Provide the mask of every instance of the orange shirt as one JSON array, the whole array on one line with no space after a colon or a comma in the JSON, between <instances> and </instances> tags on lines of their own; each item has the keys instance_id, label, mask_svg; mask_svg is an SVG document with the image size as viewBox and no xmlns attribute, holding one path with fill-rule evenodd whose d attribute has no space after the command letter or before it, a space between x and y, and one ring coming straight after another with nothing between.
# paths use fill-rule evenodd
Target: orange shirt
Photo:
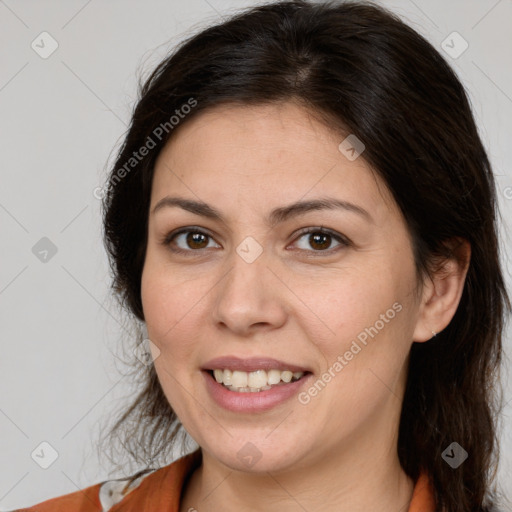
<instances>
[{"instance_id":1,"label":"orange shirt","mask_svg":"<svg viewBox=\"0 0 512 512\"><path fill-rule=\"evenodd\" d=\"M79 491L49 500L25 509L19 509L13 512L161 512L179 512L181 492L186 481L195 468L200 465L202 457L200 449L187 455L162 468L147 471L142 474L138 474L126 479L111 480L96 484ZM427 475L423 472L416 483L408 512L435 512L435 504L432 489Z\"/></svg>"}]
</instances>

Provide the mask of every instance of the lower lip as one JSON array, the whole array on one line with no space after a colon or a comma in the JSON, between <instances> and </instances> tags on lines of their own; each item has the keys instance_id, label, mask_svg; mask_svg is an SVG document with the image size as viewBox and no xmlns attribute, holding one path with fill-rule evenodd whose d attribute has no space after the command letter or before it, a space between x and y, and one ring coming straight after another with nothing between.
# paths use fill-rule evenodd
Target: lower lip
<instances>
[{"instance_id":1,"label":"lower lip","mask_svg":"<svg viewBox=\"0 0 512 512\"><path fill-rule=\"evenodd\" d=\"M237 392L231 391L214 379L210 373L206 371L202 371L206 384L207 390L214 401L220 406L228 410L235 412L261 412L269 410L287 400L298 393L312 375L311 373L307 374L300 379L296 381L284 384L277 385L268 390L256 392Z\"/></svg>"}]
</instances>

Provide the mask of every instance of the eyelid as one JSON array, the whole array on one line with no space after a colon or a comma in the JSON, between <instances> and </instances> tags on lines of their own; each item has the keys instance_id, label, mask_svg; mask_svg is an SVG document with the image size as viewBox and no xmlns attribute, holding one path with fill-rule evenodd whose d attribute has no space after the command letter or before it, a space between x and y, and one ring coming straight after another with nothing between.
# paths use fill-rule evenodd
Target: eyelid
<instances>
[{"instance_id":1,"label":"eyelid","mask_svg":"<svg viewBox=\"0 0 512 512\"><path fill-rule=\"evenodd\" d=\"M205 229L198 226L193 226L188 226L172 231L168 233L162 238L161 243L164 245L170 245L171 241L181 234L190 232L203 234L207 236L212 239L215 237ZM201 250L192 251L194 250L182 251L185 252L198 252Z\"/></svg>"},{"instance_id":2,"label":"eyelid","mask_svg":"<svg viewBox=\"0 0 512 512\"><path fill-rule=\"evenodd\" d=\"M353 245L351 241L345 236L333 230L319 226L309 226L301 229L294 233L294 237L293 242L307 234L320 233L329 235L340 244L336 247L324 250L317 250L295 249L300 252L305 253L312 253L319 256L323 255L331 255L339 250L339 249ZM168 247L172 252L186 254L192 254L196 253L199 255L204 252L205 248L196 250L192 249L170 248L171 242L177 237L182 234L192 232L202 234L214 240L214 237L205 229L198 226L187 226L170 232L163 237L161 244Z\"/></svg>"},{"instance_id":3,"label":"eyelid","mask_svg":"<svg viewBox=\"0 0 512 512\"><path fill-rule=\"evenodd\" d=\"M341 244L347 246L353 243L345 236L338 232L331 229L320 226L312 226L310 227L303 228L294 234L295 236L294 240L301 237L306 234L319 233L325 234L329 235L335 239ZM322 252L327 253L332 250L330 249L324 251L308 251L313 252L321 253Z\"/></svg>"}]
</instances>

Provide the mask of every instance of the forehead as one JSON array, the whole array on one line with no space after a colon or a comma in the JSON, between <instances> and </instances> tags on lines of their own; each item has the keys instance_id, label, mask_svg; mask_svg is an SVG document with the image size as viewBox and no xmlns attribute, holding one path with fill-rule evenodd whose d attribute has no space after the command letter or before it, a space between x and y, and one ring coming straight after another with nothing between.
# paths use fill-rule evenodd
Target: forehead
<instances>
[{"instance_id":1,"label":"forehead","mask_svg":"<svg viewBox=\"0 0 512 512\"><path fill-rule=\"evenodd\" d=\"M361 157L351 161L338 149L345 136L327 127L304 109L293 103L255 106L226 105L203 111L178 128L157 159L153 181L152 205L167 194L171 193L215 203L230 201L239 204L256 202L269 207L318 196L334 195L343 200L356 199L381 217L398 213L396 205L383 181Z\"/></svg>"}]
</instances>

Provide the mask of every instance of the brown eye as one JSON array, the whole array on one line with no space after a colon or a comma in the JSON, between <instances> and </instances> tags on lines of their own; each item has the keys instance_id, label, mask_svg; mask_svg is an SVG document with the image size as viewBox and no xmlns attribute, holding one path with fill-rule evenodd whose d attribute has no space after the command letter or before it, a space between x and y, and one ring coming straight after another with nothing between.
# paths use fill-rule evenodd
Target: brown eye
<instances>
[{"instance_id":1,"label":"brown eye","mask_svg":"<svg viewBox=\"0 0 512 512\"><path fill-rule=\"evenodd\" d=\"M203 234L204 233L189 232L185 238L185 241L188 246L195 249L201 249L206 247L205 242L207 235Z\"/></svg>"},{"instance_id":2,"label":"brown eye","mask_svg":"<svg viewBox=\"0 0 512 512\"><path fill-rule=\"evenodd\" d=\"M297 240L303 239L306 240L305 247L298 247L302 251L311 253L320 256L324 253L330 254L350 245L350 241L342 235L320 227L321 228L308 228L302 231ZM190 227L167 235L162 242L162 244L169 247L171 251L178 253L201 253L201 251L208 248L209 240L213 241L212 236L199 229ZM332 248L333 241L338 243Z\"/></svg>"},{"instance_id":3,"label":"brown eye","mask_svg":"<svg viewBox=\"0 0 512 512\"><path fill-rule=\"evenodd\" d=\"M309 228L302 232L298 239L304 238L306 241L305 246L299 249L312 252L310 248L314 248L313 252L333 252L342 247L350 245L349 241L340 235L321 228ZM333 240L339 243L337 245L333 250L331 246Z\"/></svg>"},{"instance_id":4,"label":"brown eye","mask_svg":"<svg viewBox=\"0 0 512 512\"><path fill-rule=\"evenodd\" d=\"M196 229L192 229L183 229L177 232L167 235L163 242L163 244L170 247L173 252L194 252L199 251L208 247L208 241L213 238L203 231Z\"/></svg>"},{"instance_id":5,"label":"brown eye","mask_svg":"<svg viewBox=\"0 0 512 512\"><path fill-rule=\"evenodd\" d=\"M318 233L316 234L310 234L309 237L308 244L309 242L313 248L317 249L325 249L329 248L332 236L328 234Z\"/></svg>"}]
</instances>

